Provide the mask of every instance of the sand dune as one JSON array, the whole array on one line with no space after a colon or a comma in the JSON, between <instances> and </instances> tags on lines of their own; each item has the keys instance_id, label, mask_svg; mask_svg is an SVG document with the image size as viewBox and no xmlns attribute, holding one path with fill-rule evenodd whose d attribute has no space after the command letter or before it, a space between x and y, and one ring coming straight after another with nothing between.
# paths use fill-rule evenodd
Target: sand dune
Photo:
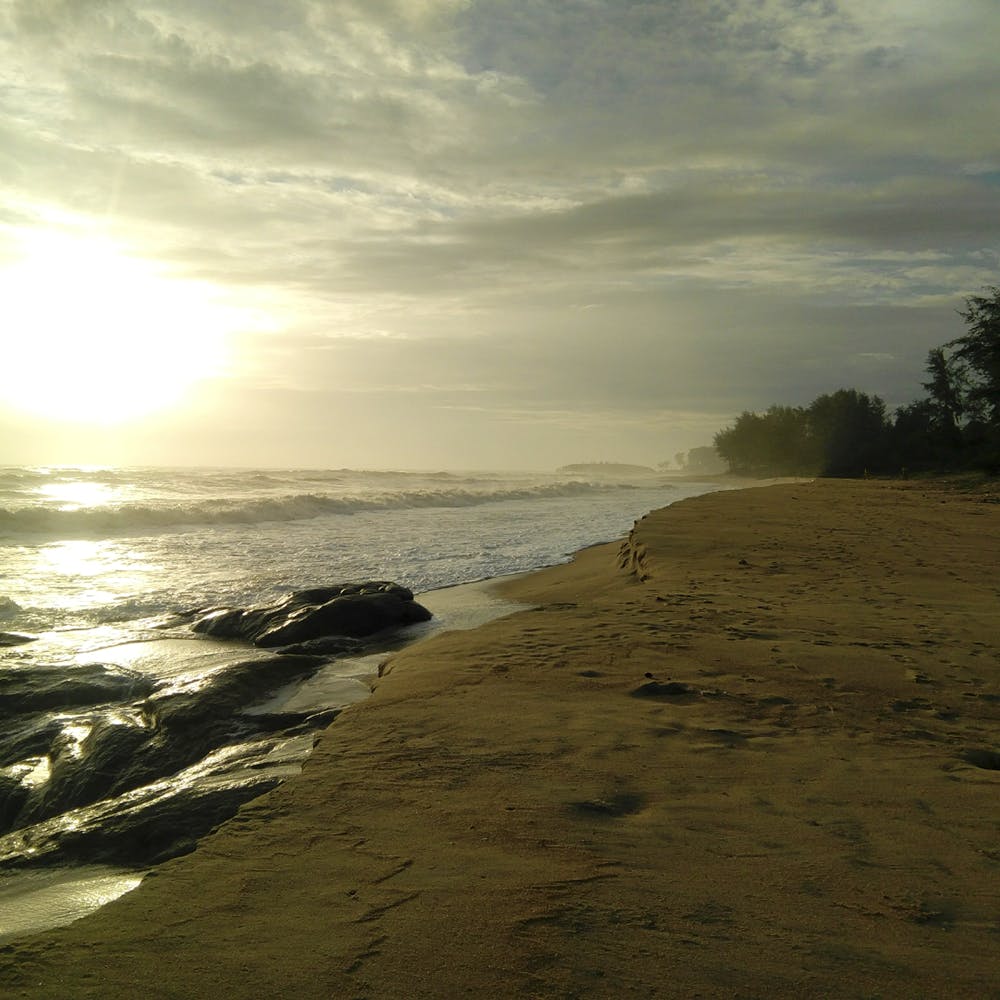
<instances>
[{"instance_id":1,"label":"sand dune","mask_svg":"<svg viewBox=\"0 0 1000 1000\"><path fill-rule=\"evenodd\" d=\"M468 632L444 634L395 654L370 700L348 709L325 734L302 775L254 803L189 856L164 866L137 891L72 926L0 949L0 988L13 997L327 998L516 997L987 997L1000 995L1000 797L1000 507L989 493L965 493L927 484L822 481L714 494L679 503L640 522L627 542L585 550L573 563L499 585L505 594L538 606Z\"/></svg>"}]
</instances>

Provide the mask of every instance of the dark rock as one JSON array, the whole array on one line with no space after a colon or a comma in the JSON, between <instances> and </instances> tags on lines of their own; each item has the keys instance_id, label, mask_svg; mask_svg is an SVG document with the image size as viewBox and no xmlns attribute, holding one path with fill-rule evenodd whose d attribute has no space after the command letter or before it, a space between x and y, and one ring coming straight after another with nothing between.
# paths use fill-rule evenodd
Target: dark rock
<instances>
[{"instance_id":1,"label":"dark rock","mask_svg":"<svg viewBox=\"0 0 1000 1000\"><path fill-rule=\"evenodd\" d=\"M429 620L431 613L415 601L410 590L394 583L371 582L298 591L276 604L242 609L211 609L189 613L195 620L192 626L194 631L216 637L248 641L265 648L280 647L331 636L361 638L387 629Z\"/></svg>"},{"instance_id":2,"label":"dark rock","mask_svg":"<svg viewBox=\"0 0 1000 1000\"><path fill-rule=\"evenodd\" d=\"M0 837L0 865L13 866L66 863L105 863L140 867L161 862L193 850L197 841L235 813L241 805L278 784L286 774L260 766L264 756L276 746L274 740L240 747L213 756L167 781L156 782L126 794L73 810Z\"/></svg>"},{"instance_id":3,"label":"dark rock","mask_svg":"<svg viewBox=\"0 0 1000 1000\"><path fill-rule=\"evenodd\" d=\"M0 672L0 864L61 864L70 862L148 865L191 850L200 838L249 801L296 771L312 741L309 734L332 721L338 710L304 713L268 712L264 703L278 689L309 676L333 656L359 652L359 638L431 617L407 589L387 582L303 590L272 606L187 612L178 618L206 635L254 642L269 652L240 650L193 640L192 670L174 668L170 682L155 681L153 676L100 665L21 668Z\"/></svg>"},{"instance_id":4,"label":"dark rock","mask_svg":"<svg viewBox=\"0 0 1000 1000\"><path fill-rule=\"evenodd\" d=\"M960 754L962 759L976 767L987 770L1000 771L1000 752L987 749L980 749L969 749Z\"/></svg>"},{"instance_id":5,"label":"dark rock","mask_svg":"<svg viewBox=\"0 0 1000 1000\"><path fill-rule=\"evenodd\" d=\"M24 644L36 641L40 637L20 633L4 632L0 632L0 647L10 647Z\"/></svg>"},{"instance_id":6,"label":"dark rock","mask_svg":"<svg viewBox=\"0 0 1000 1000\"><path fill-rule=\"evenodd\" d=\"M113 710L106 713L92 713L61 720L63 724L48 751L50 772L48 780L31 789L20 811L8 824L8 830L25 827L82 805L94 802L108 794L111 789L134 770L143 750L154 735L138 714ZM74 730L87 732L82 740L74 739L68 734ZM133 781L133 786L142 783L142 778Z\"/></svg>"},{"instance_id":7,"label":"dark rock","mask_svg":"<svg viewBox=\"0 0 1000 1000\"><path fill-rule=\"evenodd\" d=\"M45 755L63 728L63 724L59 719L43 714L33 714L13 719L4 719L0 731L0 767L6 767L30 757L39 757Z\"/></svg>"},{"instance_id":8,"label":"dark rock","mask_svg":"<svg viewBox=\"0 0 1000 1000\"><path fill-rule=\"evenodd\" d=\"M324 657L277 655L264 658L238 661L205 677L180 681L165 686L151 695L139 706L150 725L176 733L197 731L201 735L214 728L231 729L235 715L243 708L259 703L268 694L294 681L298 681L315 672L325 661Z\"/></svg>"},{"instance_id":9,"label":"dark rock","mask_svg":"<svg viewBox=\"0 0 1000 1000\"><path fill-rule=\"evenodd\" d=\"M29 790L22 782L19 775L0 773L0 829L5 830L10 829L15 819L20 812L29 794Z\"/></svg>"},{"instance_id":10,"label":"dark rock","mask_svg":"<svg viewBox=\"0 0 1000 1000\"><path fill-rule=\"evenodd\" d=\"M343 709L336 708L312 712L296 712L254 713L253 718L260 732L283 732L286 736L326 727L338 717Z\"/></svg>"},{"instance_id":11,"label":"dark rock","mask_svg":"<svg viewBox=\"0 0 1000 1000\"><path fill-rule=\"evenodd\" d=\"M592 816L604 816L616 818L631 815L640 811L645 805L645 796L624 792L615 794L606 799L590 799L568 803L572 810L582 814Z\"/></svg>"},{"instance_id":12,"label":"dark rock","mask_svg":"<svg viewBox=\"0 0 1000 1000\"><path fill-rule=\"evenodd\" d=\"M364 647L362 641L344 636L324 636L291 645L276 648L274 652L286 655L321 655L330 657L339 656L346 654L351 655L359 654Z\"/></svg>"},{"instance_id":13,"label":"dark rock","mask_svg":"<svg viewBox=\"0 0 1000 1000\"><path fill-rule=\"evenodd\" d=\"M0 719L39 711L127 701L143 697L152 691L155 682L149 677L135 672L110 668L98 663L79 666L60 666L11 669L0 673Z\"/></svg>"},{"instance_id":14,"label":"dark rock","mask_svg":"<svg viewBox=\"0 0 1000 1000\"><path fill-rule=\"evenodd\" d=\"M298 643L318 637L331 635L356 637L367 636L391 628L428 620L431 614L410 599L401 599L397 594L368 594L343 596L320 605L298 610L285 621L266 630L255 639L256 644L263 647L283 646L289 643Z\"/></svg>"},{"instance_id":15,"label":"dark rock","mask_svg":"<svg viewBox=\"0 0 1000 1000\"><path fill-rule=\"evenodd\" d=\"M268 656L249 660L241 658L207 675L167 684L131 706L101 708L49 721L44 731L49 740L41 747L34 741L33 752L50 757L50 778L19 796L16 812L12 790L8 796L7 820L0 830L22 829L108 797L119 796L152 782L170 778L220 748L244 741L276 725L267 718L242 713L278 688L313 672L326 661L322 657ZM301 716L292 724L303 725Z\"/></svg>"}]
</instances>

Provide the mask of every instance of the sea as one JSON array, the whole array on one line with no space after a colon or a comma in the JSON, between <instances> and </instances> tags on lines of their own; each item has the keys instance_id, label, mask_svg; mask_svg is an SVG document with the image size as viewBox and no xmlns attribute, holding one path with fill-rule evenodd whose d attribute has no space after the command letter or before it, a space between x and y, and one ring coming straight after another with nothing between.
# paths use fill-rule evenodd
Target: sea
<instances>
[{"instance_id":1,"label":"sea","mask_svg":"<svg viewBox=\"0 0 1000 1000\"><path fill-rule=\"evenodd\" d=\"M150 724L140 698L168 698L174 689L192 690L210 675L250 653L187 634L172 615L193 608L242 607L273 602L296 590L366 580L393 581L411 589L435 615L429 626L412 629L414 639L434 629L473 626L511 609L474 583L562 562L583 547L621 537L647 512L721 486L602 464L551 473L212 468L0 466L0 727L0 837L0 942L70 921L137 885L149 864L108 862L106 850L87 857L84 833L111 829L122 815L154 814L165 796L203 786L213 791L240 786L243 801L296 772L314 739L305 723L280 731L229 732L200 759L124 795L104 794L87 773L88 748L113 731L121 746L142 747L121 737ZM378 656L406 636L393 637L281 689L280 711L323 720L367 694ZM62 678L83 678L70 699L59 700ZM45 853L58 837L79 847L75 854Z\"/></svg>"}]
</instances>

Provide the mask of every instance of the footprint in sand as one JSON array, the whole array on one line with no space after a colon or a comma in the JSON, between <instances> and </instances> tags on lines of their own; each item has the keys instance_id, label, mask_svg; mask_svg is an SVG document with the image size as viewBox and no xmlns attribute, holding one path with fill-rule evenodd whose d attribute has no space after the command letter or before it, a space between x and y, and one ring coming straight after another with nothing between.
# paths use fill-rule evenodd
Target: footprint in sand
<instances>
[{"instance_id":1,"label":"footprint in sand","mask_svg":"<svg viewBox=\"0 0 1000 1000\"><path fill-rule=\"evenodd\" d=\"M681 682L662 682L655 680L650 680L632 691L631 697L648 699L665 700L676 702L689 702L694 701L701 697L701 691L689 684Z\"/></svg>"},{"instance_id":2,"label":"footprint in sand","mask_svg":"<svg viewBox=\"0 0 1000 1000\"><path fill-rule=\"evenodd\" d=\"M966 762L978 768L994 771L1000 771L1000 752L986 749L969 749L958 755Z\"/></svg>"}]
</instances>

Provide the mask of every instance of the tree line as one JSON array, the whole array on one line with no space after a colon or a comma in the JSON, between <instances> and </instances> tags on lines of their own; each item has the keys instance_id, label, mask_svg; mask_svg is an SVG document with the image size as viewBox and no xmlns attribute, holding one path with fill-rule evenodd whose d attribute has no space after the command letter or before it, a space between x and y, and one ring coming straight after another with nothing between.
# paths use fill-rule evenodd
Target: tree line
<instances>
[{"instance_id":1,"label":"tree line","mask_svg":"<svg viewBox=\"0 0 1000 1000\"><path fill-rule=\"evenodd\" d=\"M927 395L888 414L883 399L849 388L822 395L805 407L774 405L761 414L744 411L734 424L715 434L714 447L733 473L752 476L793 475L857 476L867 474L905 474L910 471L948 471L982 468L994 476L1000 472L1000 287L990 287L987 295L967 297L965 310L959 312L966 324L965 334L929 351L925 368L928 378L922 385Z\"/></svg>"}]
</instances>

